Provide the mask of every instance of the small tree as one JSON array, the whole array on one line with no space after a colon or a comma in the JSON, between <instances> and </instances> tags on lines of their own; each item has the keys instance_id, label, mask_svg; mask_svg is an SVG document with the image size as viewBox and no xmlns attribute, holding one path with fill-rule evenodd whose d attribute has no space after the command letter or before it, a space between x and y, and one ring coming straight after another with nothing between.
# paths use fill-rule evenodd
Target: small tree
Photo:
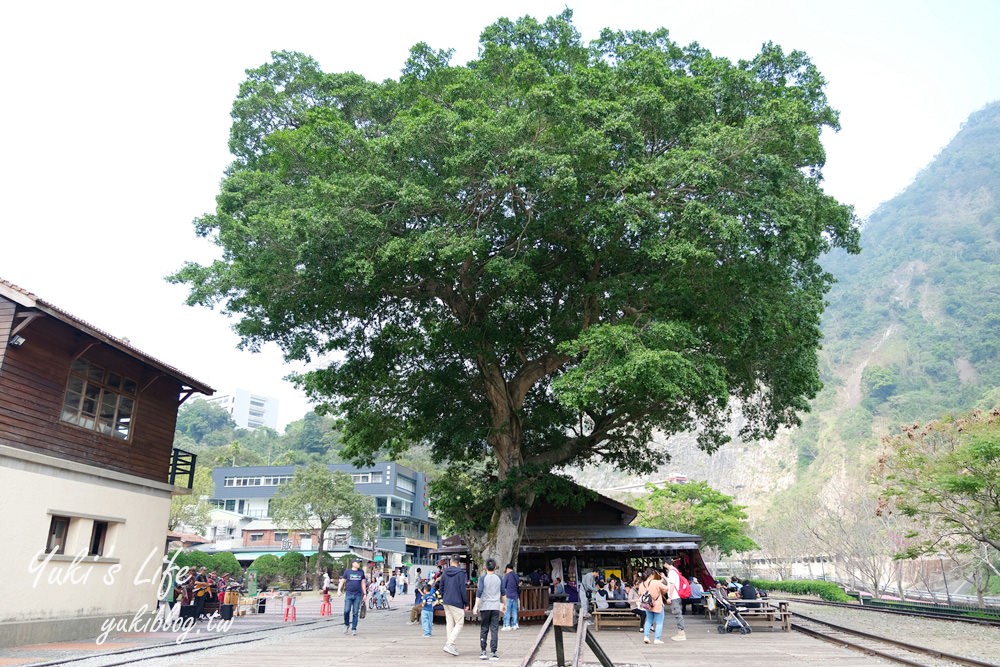
<instances>
[{"instance_id":1,"label":"small tree","mask_svg":"<svg viewBox=\"0 0 1000 667\"><path fill-rule=\"evenodd\" d=\"M711 488L704 482L691 482L683 484L667 484L658 488L652 484L646 485L651 494L633 503L639 510L638 522L642 526L689 533L699 535L703 538L702 547L717 548L721 555L751 551L758 548L755 542L747 536L748 525L744 506L735 505L733 498Z\"/></svg>"},{"instance_id":2,"label":"small tree","mask_svg":"<svg viewBox=\"0 0 1000 667\"><path fill-rule=\"evenodd\" d=\"M899 512L920 522L923 539L912 545L902 556L911 557L939 551L942 543L971 545L977 543L988 545L994 550L1000 550L1000 407L987 412L976 410L961 419L903 426L899 435L884 438L885 452L880 456L876 476L883 488L879 513Z\"/></svg>"},{"instance_id":3,"label":"small tree","mask_svg":"<svg viewBox=\"0 0 1000 667\"><path fill-rule=\"evenodd\" d=\"M212 507L206 500L213 494L213 485L210 468L200 466L195 469L195 477L190 494L174 496L171 500L170 512L168 520L168 530L176 530L180 528L187 528L200 534L205 532L210 524Z\"/></svg>"},{"instance_id":4,"label":"small tree","mask_svg":"<svg viewBox=\"0 0 1000 667\"><path fill-rule=\"evenodd\" d=\"M338 471L332 472L324 465L315 463L298 468L290 481L280 487L271 502L271 514L276 524L291 530L317 530L319 534L315 575L321 576L321 566L325 552L325 533L337 523L350 524L354 532L363 536L370 531L375 518L375 509L373 499L355 491L353 481L349 475Z\"/></svg>"},{"instance_id":5,"label":"small tree","mask_svg":"<svg viewBox=\"0 0 1000 667\"><path fill-rule=\"evenodd\" d=\"M270 554L266 554L257 558L253 563L251 567L256 569L258 585L261 590L265 590L280 576L281 572L280 562L277 556Z\"/></svg>"},{"instance_id":6,"label":"small tree","mask_svg":"<svg viewBox=\"0 0 1000 667\"><path fill-rule=\"evenodd\" d=\"M892 535L896 532L893 523L875 513L877 502L870 489L851 487L845 483L839 488L839 493L824 504L817 503L811 513L813 518L808 524L809 529L826 552L834 556L855 583L869 588L874 596L881 597L892 578L894 569L892 559L894 549Z\"/></svg>"},{"instance_id":7,"label":"small tree","mask_svg":"<svg viewBox=\"0 0 1000 667\"><path fill-rule=\"evenodd\" d=\"M228 552L212 553L210 569L216 571L219 575L226 574L237 577L242 575L243 569L232 553Z\"/></svg>"},{"instance_id":8,"label":"small tree","mask_svg":"<svg viewBox=\"0 0 1000 667\"><path fill-rule=\"evenodd\" d=\"M279 562L279 570L282 577L288 584L289 589L295 589L300 580L304 581L307 575L307 560L301 553L295 552L287 552L280 557Z\"/></svg>"}]
</instances>

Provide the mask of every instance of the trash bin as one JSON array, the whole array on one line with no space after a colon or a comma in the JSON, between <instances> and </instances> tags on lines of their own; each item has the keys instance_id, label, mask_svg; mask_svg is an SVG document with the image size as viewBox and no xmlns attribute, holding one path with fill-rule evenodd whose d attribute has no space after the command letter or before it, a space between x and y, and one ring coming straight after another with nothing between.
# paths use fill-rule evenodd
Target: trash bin
<instances>
[{"instance_id":1,"label":"trash bin","mask_svg":"<svg viewBox=\"0 0 1000 667\"><path fill-rule=\"evenodd\" d=\"M260 597L257 602L257 614L261 614L265 613L266 598Z\"/></svg>"}]
</instances>

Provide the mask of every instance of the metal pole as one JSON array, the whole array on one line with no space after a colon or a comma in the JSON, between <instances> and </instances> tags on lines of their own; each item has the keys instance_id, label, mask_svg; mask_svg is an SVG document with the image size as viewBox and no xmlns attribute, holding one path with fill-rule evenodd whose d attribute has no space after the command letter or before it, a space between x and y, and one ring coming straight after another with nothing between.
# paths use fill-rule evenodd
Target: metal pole
<instances>
[{"instance_id":1,"label":"metal pole","mask_svg":"<svg viewBox=\"0 0 1000 667\"><path fill-rule=\"evenodd\" d=\"M952 600L947 579L943 560L939 555L939 561L941 565L941 569L944 585L946 590L946 594L948 605L951 606L952 604Z\"/></svg>"}]
</instances>

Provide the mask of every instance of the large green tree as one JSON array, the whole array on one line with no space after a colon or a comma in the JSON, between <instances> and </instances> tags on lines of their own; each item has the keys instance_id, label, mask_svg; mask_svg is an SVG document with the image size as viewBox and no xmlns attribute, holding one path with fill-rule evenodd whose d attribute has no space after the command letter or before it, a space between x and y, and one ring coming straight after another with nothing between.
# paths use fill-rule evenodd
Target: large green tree
<instances>
[{"instance_id":1,"label":"large green tree","mask_svg":"<svg viewBox=\"0 0 1000 667\"><path fill-rule=\"evenodd\" d=\"M712 488L706 482L697 481L682 484L648 485L649 495L637 499L633 504L639 511L638 522L643 526L701 535L703 548L716 548L721 555L750 551L758 548L756 544L748 535L747 515L744 507L736 504L733 498Z\"/></svg>"},{"instance_id":2,"label":"large green tree","mask_svg":"<svg viewBox=\"0 0 1000 667\"><path fill-rule=\"evenodd\" d=\"M290 360L330 360L298 378L311 397L343 416L344 456L359 460L398 455L414 442L430 443L438 460L479 460L489 451L504 484L488 525L485 555L514 562L537 480L553 467L603 459L631 472L649 470L669 455L649 448L651 432L699 431L701 445L709 452L725 442L724 425L738 408L745 440L771 436L780 425L792 425L820 386L816 355L823 296L832 281L816 260L833 246L857 250L857 229L852 210L823 193L821 129L839 125L823 91L825 81L806 56L768 43L754 59L733 63L696 45L681 48L664 31L605 32L589 45L582 42L567 12L547 20L500 20L483 31L478 58L461 67L450 64L450 53L416 45L398 80L371 82L353 73L324 73L310 57L285 51L249 74L234 104L230 147L235 157L217 199L217 211L196 220L196 231L221 247L221 259L207 265L188 264L171 279L190 284L189 304L222 305L248 348L276 341Z\"/></svg>"},{"instance_id":3,"label":"large green tree","mask_svg":"<svg viewBox=\"0 0 1000 667\"><path fill-rule=\"evenodd\" d=\"M291 480L281 485L271 501L270 512L276 525L290 529L315 531L319 534L315 575L321 577L326 554L324 537L327 531L339 522L351 525L353 532L363 537L372 530L375 514L374 499L356 491L351 476L339 471L330 471L325 465L313 463L308 466L297 468Z\"/></svg>"}]
</instances>

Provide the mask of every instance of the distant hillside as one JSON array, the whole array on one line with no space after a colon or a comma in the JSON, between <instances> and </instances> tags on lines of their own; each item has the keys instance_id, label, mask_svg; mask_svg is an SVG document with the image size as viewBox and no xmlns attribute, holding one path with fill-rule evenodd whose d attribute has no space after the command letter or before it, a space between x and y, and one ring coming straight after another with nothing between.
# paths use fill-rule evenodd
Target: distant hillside
<instances>
[{"instance_id":1,"label":"distant hillside","mask_svg":"<svg viewBox=\"0 0 1000 667\"><path fill-rule=\"evenodd\" d=\"M774 443L731 444L713 458L700 454L685 437L670 442L674 457L652 479L679 474L706 481L762 513L779 490L805 487L822 494L823 485L847 475L865 475L880 434L909 421L925 421L977 405L1000 403L1000 259L1000 102L973 114L956 137L904 192L877 209L862 232L863 252L855 257L840 253L828 257L825 266L839 281L831 291L824 321L824 350L820 359L825 387L798 430L780 435ZM585 470L579 477L604 489L627 483L606 470ZM871 158L891 160L891 155Z\"/></svg>"}]
</instances>

